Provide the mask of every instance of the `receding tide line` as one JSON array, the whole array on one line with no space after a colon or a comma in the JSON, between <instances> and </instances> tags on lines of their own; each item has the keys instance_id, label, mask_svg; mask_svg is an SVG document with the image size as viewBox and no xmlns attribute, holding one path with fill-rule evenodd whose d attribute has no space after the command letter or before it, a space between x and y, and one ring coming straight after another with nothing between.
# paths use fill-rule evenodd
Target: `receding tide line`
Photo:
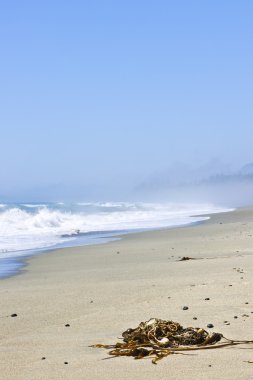
<instances>
[{"instance_id":1,"label":"receding tide line","mask_svg":"<svg viewBox=\"0 0 253 380\"><path fill-rule=\"evenodd\" d=\"M183 227L198 224L210 218L210 215L214 214L232 211L232 209L221 209L211 210L209 215L206 211L199 215L199 208L198 210L198 215L184 215L184 217L180 219L180 215L178 216L176 211L174 219L168 222L168 225L161 225L144 228L135 228L100 231L92 231L85 233L78 232L74 234L65 235L63 240L59 239L59 242L48 247L40 247L31 249L8 251L0 252L0 278L6 278L20 273L24 270L28 258L33 255L51 252L57 249L69 247L81 246L107 243L121 238L121 236L131 233L137 233L141 232ZM175 222L177 216L178 218L175 224L171 222ZM155 221L151 223L155 224Z\"/></svg>"}]
</instances>

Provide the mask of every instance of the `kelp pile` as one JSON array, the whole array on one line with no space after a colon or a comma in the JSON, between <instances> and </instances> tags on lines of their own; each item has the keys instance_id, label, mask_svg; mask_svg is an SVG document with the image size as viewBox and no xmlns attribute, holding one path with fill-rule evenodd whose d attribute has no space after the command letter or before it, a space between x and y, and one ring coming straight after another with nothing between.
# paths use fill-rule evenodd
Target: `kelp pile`
<instances>
[{"instance_id":1,"label":"kelp pile","mask_svg":"<svg viewBox=\"0 0 253 380\"><path fill-rule=\"evenodd\" d=\"M152 363L155 364L160 360L172 354L182 354L186 351L216 348L240 344L253 343L253 341L238 341L226 339L221 333L209 333L205 330L201 328L197 328L189 327L185 328L178 323L169 320L153 319L145 322L141 322L137 328L133 329L130 328L122 333L123 342L112 345L96 344L91 347L110 349L109 354L114 357L125 356L130 356L136 359L152 358Z\"/></svg>"}]
</instances>

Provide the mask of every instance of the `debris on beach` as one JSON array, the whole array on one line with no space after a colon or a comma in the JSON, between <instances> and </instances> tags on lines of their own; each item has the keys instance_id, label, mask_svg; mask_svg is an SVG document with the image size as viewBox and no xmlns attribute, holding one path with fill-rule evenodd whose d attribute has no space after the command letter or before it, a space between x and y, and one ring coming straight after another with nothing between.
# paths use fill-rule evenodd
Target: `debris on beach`
<instances>
[{"instance_id":1,"label":"debris on beach","mask_svg":"<svg viewBox=\"0 0 253 380\"><path fill-rule=\"evenodd\" d=\"M185 256L183 257L179 260L177 261L183 261L194 260L196 259L191 257Z\"/></svg>"},{"instance_id":2,"label":"debris on beach","mask_svg":"<svg viewBox=\"0 0 253 380\"><path fill-rule=\"evenodd\" d=\"M253 341L246 341L230 340L226 338L220 333L210 333L201 328L189 327L185 328L178 323L170 320L164 320L153 318L148 321L140 323L138 327L134 329L130 328L123 332L122 335L123 342L118 342L112 345L98 344L93 345L90 347L110 349L109 353L112 357L129 356L135 359L151 358L153 364L157 364L158 361L172 354L186 354L183 352L188 351L206 349L212 349L241 344L253 343Z\"/></svg>"}]
</instances>

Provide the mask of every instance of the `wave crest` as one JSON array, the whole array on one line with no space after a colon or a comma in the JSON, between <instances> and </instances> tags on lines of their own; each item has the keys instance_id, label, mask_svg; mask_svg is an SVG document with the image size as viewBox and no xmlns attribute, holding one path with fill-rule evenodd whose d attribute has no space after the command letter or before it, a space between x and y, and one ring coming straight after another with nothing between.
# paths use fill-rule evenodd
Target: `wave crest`
<instances>
[{"instance_id":1,"label":"wave crest","mask_svg":"<svg viewBox=\"0 0 253 380\"><path fill-rule=\"evenodd\" d=\"M216 208L211 205L173 204L158 204L111 202L99 203L79 203L69 205L61 204L18 204L11 206L5 207L0 210L0 252L24 250L49 247L54 245L58 245L65 241L67 236L72 236L77 235L76 231L83 233L92 233L100 231L116 231L167 227L181 225L205 219L202 217L190 217L193 215L209 214L215 212L226 211L219 208Z\"/></svg>"}]
</instances>

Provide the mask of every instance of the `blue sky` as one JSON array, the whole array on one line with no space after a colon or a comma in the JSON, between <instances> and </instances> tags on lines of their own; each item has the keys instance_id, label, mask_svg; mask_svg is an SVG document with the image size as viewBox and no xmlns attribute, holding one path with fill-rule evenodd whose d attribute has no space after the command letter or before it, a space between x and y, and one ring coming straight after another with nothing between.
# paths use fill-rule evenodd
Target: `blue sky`
<instances>
[{"instance_id":1,"label":"blue sky","mask_svg":"<svg viewBox=\"0 0 253 380\"><path fill-rule=\"evenodd\" d=\"M163 171L175 162L185 162L195 165L217 158L236 167L253 160L252 148L253 134L252 122L253 54L252 48L253 28L252 19L253 1L88 1L13 1L0 3L0 34L1 38L0 87L1 170L0 174L1 194L12 197L27 193L28 198L33 191L43 188L45 198L50 195L51 187L56 185L67 186L74 187L87 188L87 198L96 188L111 187L111 195L123 189L133 187L153 173Z\"/></svg>"}]
</instances>

